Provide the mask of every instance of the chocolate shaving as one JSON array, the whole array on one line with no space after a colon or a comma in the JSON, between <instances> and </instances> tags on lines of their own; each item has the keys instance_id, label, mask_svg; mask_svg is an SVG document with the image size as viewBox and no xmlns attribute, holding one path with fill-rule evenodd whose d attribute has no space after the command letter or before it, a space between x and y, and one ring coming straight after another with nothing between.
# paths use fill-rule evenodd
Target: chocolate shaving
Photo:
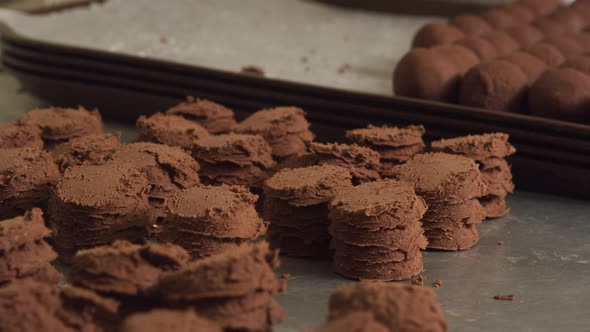
<instances>
[{"instance_id":1,"label":"chocolate shaving","mask_svg":"<svg viewBox=\"0 0 590 332\"><path fill-rule=\"evenodd\" d=\"M513 292L512 294L504 295L496 295L492 298L495 300L508 301L513 301L516 297L516 296Z\"/></svg>"}]
</instances>

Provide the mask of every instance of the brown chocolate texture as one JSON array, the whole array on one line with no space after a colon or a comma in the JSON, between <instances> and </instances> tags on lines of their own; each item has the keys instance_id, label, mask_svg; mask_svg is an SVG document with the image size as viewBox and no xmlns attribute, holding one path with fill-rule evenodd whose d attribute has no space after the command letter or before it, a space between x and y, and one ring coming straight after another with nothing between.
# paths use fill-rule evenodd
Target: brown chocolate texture
<instances>
[{"instance_id":1,"label":"brown chocolate texture","mask_svg":"<svg viewBox=\"0 0 590 332\"><path fill-rule=\"evenodd\" d=\"M234 113L232 110L221 105L208 100L191 97L187 97L187 101L179 104L167 110L166 114L181 116L189 120L198 124L204 128L209 132L213 134L218 134L227 133L233 131L237 124L234 118Z\"/></svg>"}]
</instances>

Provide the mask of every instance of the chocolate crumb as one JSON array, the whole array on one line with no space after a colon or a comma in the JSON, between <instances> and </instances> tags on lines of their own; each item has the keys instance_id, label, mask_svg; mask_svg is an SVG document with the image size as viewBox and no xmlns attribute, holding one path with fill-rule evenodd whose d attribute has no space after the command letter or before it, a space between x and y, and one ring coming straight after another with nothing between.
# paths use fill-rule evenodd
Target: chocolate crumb
<instances>
[{"instance_id":1,"label":"chocolate crumb","mask_svg":"<svg viewBox=\"0 0 590 332\"><path fill-rule=\"evenodd\" d=\"M443 285L443 281L439 279L438 279L433 283L433 287L436 288L438 288L442 286Z\"/></svg>"},{"instance_id":2,"label":"chocolate crumb","mask_svg":"<svg viewBox=\"0 0 590 332\"><path fill-rule=\"evenodd\" d=\"M495 300L508 301L513 301L516 297L516 296L513 292L512 294L504 295L496 295L492 298Z\"/></svg>"},{"instance_id":3,"label":"chocolate crumb","mask_svg":"<svg viewBox=\"0 0 590 332\"><path fill-rule=\"evenodd\" d=\"M168 38L164 36L161 36L160 39L160 43L165 44L169 43L168 42Z\"/></svg>"},{"instance_id":4,"label":"chocolate crumb","mask_svg":"<svg viewBox=\"0 0 590 332\"><path fill-rule=\"evenodd\" d=\"M251 65L249 66L245 66L241 68L241 72L247 74L249 74L259 76L264 76L265 74L264 70L257 66Z\"/></svg>"},{"instance_id":5,"label":"chocolate crumb","mask_svg":"<svg viewBox=\"0 0 590 332\"><path fill-rule=\"evenodd\" d=\"M498 241L497 244L498 246L502 246L504 243L504 241Z\"/></svg>"},{"instance_id":6,"label":"chocolate crumb","mask_svg":"<svg viewBox=\"0 0 590 332\"><path fill-rule=\"evenodd\" d=\"M302 56L304 57L301 57L300 61L303 63L307 63L308 62L308 58L306 56Z\"/></svg>"},{"instance_id":7,"label":"chocolate crumb","mask_svg":"<svg viewBox=\"0 0 590 332\"><path fill-rule=\"evenodd\" d=\"M281 279L280 284L278 291L278 293L285 294L287 290L287 280L285 279Z\"/></svg>"},{"instance_id":8,"label":"chocolate crumb","mask_svg":"<svg viewBox=\"0 0 590 332\"><path fill-rule=\"evenodd\" d=\"M420 274L417 278L412 280L412 284L420 286L423 286L427 279L424 275Z\"/></svg>"},{"instance_id":9,"label":"chocolate crumb","mask_svg":"<svg viewBox=\"0 0 590 332\"><path fill-rule=\"evenodd\" d=\"M346 63L346 64L341 65L338 69L338 74L343 74L349 70L350 70L351 66L351 65Z\"/></svg>"},{"instance_id":10,"label":"chocolate crumb","mask_svg":"<svg viewBox=\"0 0 590 332\"><path fill-rule=\"evenodd\" d=\"M281 275L281 279L283 279L287 280L291 278L291 274L289 273L285 273Z\"/></svg>"}]
</instances>

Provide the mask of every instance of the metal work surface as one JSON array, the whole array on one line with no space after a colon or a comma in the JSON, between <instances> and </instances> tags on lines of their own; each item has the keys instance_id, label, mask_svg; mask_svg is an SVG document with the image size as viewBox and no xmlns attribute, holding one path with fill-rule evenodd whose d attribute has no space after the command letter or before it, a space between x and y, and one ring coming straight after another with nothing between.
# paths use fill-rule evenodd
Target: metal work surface
<instances>
[{"instance_id":1,"label":"metal work surface","mask_svg":"<svg viewBox=\"0 0 590 332\"><path fill-rule=\"evenodd\" d=\"M589 331L590 324L590 202L579 201L525 192L518 192L509 198L511 213L504 218L486 221L479 227L481 239L477 245L468 251L458 252L424 252L425 275L427 279L424 286L429 288L436 279L442 280L443 284L437 291L439 299L449 323L449 331ZM331 272L329 261L319 261L283 258L280 272L292 274L286 294L279 295L278 300L288 311L286 321L275 330L281 332L300 331L302 327L315 327L320 325L327 316L328 302L331 292L341 284L350 281ZM492 299L496 295L506 295L513 293L517 296L514 301L499 301ZM498 241L503 241L503 245L497 245Z\"/></svg>"}]
</instances>

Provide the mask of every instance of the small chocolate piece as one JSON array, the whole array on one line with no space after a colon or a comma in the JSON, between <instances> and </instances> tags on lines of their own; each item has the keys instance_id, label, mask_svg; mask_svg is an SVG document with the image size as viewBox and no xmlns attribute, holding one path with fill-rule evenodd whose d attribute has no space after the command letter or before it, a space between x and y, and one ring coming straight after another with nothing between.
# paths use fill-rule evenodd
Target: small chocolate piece
<instances>
[{"instance_id":1,"label":"small chocolate piece","mask_svg":"<svg viewBox=\"0 0 590 332\"><path fill-rule=\"evenodd\" d=\"M512 294L504 295L496 295L492 298L495 300L510 301L511 301L515 300L516 296L513 292Z\"/></svg>"},{"instance_id":2,"label":"small chocolate piece","mask_svg":"<svg viewBox=\"0 0 590 332\"><path fill-rule=\"evenodd\" d=\"M443 152L453 154L461 155L478 161L482 161L492 157L499 158L505 158L515 153L515 148L509 142L509 135L502 133L491 133L480 135L471 135L448 139L442 139L431 143L431 150L435 152Z\"/></svg>"},{"instance_id":3,"label":"small chocolate piece","mask_svg":"<svg viewBox=\"0 0 590 332\"><path fill-rule=\"evenodd\" d=\"M45 143L45 150L51 150L56 145L77 137L93 134L97 134L103 132L103 125L101 117L98 111L89 111L80 106L78 109L58 108L36 109L27 113L24 118L24 123L35 126L41 129L41 136Z\"/></svg>"},{"instance_id":4,"label":"small chocolate piece","mask_svg":"<svg viewBox=\"0 0 590 332\"><path fill-rule=\"evenodd\" d=\"M161 244L151 243L143 246L132 244L126 241L116 241L111 245L78 251L72 260L72 267L68 278L72 284L102 293L120 297L129 296L145 296L156 283L164 271L177 269L186 264L190 256L181 248L171 244Z\"/></svg>"},{"instance_id":5,"label":"small chocolate piece","mask_svg":"<svg viewBox=\"0 0 590 332\"><path fill-rule=\"evenodd\" d=\"M36 148L43 149L44 143L41 137L41 129L35 126L29 125L22 121L13 121L7 122L0 123L0 149L15 148Z\"/></svg>"},{"instance_id":6,"label":"small chocolate piece","mask_svg":"<svg viewBox=\"0 0 590 332\"><path fill-rule=\"evenodd\" d=\"M515 17L501 9L494 8L483 12L480 16L490 24L493 28L498 29L506 29L515 25L519 22Z\"/></svg>"},{"instance_id":7,"label":"small chocolate piece","mask_svg":"<svg viewBox=\"0 0 590 332\"><path fill-rule=\"evenodd\" d=\"M412 47L426 47L426 48L442 44L449 44L464 37L465 35L462 31L455 27L444 23L431 23L422 27L415 35L412 43Z\"/></svg>"},{"instance_id":8,"label":"small chocolate piece","mask_svg":"<svg viewBox=\"0 0 590 332\"><path fill-rule=\"evenodd\" d=\"M556 67L561 65L566 59L564 55L558 48L551 44L543 42L533 45L525 51L535 56L545 63L550 67Z\"/></svg>"},{"instance_id":9,"label":"small chocolate piece","mask_svg":"<svg viewBox=\"0 0 590 332\"><path fill-rule=\"evenodd\" d=\"M180 115L176 115L160 113L157 113L149 117L141 116L137 119L136 125L138 129L138 136L136 140L140 142L150 142L164 144L172 146L177 146L186 149L191 149L194 144L194 142L210 135L206 129L196 122L186 119Z\"/></svg>"},{"instance_id":10,"label":"small chocolate piece","mask_svg":"<svg viewBox=\"0 0 590 332\"><path fill-rule=\"evenodd\" d=\"M527 75L516 64L503 60L496 60L480 64L475 67L466 74L461 84L459 95L459 100L460 104L468 106L479 107L499 111L515 112L522 111L526 98L526 91L529 81Z\"/></svg>"},{"instance_id":11,"label":"small chocolate piece","mask_svg":"<svg viewBox=\"0 0 590 332\"><path fill-rule=\"evenodd\" d=\"M522 71L527 75L528 79L529 85L532 85L549 67L541 60L535 56L529 53L521 52L515 52L503 58L503 59L508 61L519 66Z\"/></svg>"},{"instance_id":12,"label":"small chocolate piece","mask_svg":"<svg viewBox=\"0 0 590 332\"><path fill-rule=\"evenodd\" d=\"M393 75L393 82L394 92L396 95L437 101L452 102L456 100L456 95L460 77L459 72L452 60L449 59L430 49L422 48L414 48L409 52L398 62Z\"/></svg>"},{"instance_id":13,"label":"small chocolate piece","mask_svg":"<svg viewBox=\"0 0 590 332\"><path fill-rule=\"evenodd\" d=\"M9 218L21 215L25 212L35 207L40 207L45 208L49 197L50 188L58 181L60 175L58 169L50 155L45 151L35 148L16 148L14 149L0 149L0 219Z\"/></svg>"},{"instance_id":14,"label":"small chocolate piece","mask_svg":"<svg viewBox=\"0 0 590 332\"><path fill-rule=\"evenodd\" d=\"M248 65L250 66L245 66L241 68L240 72L246 74L257 76L264 76L265 74L265 70L260 67L252 65Z\"/></svg>"},{"instance_id":15,"label":"small chocolate piece","mask_svg":"<svg viewBox=\"0 0 590 332\"><path fill-rule=\"evenodd\" d=\"M252 114L238 125L236 129L237 133L245 134L260 135L268 142L272 149L273 156L279 158L285 158L289 156L299 154L305 151L315 136L309 130L310 123L305 119L305 112L301 109L294 107L277 107L258 111Z\"/></svg>"},{"instance_id":16,"label":"small chocolate piece","mask_svg":"<svg viewBox=\"0 0 590 332\"><path fill-rule=\"evenodd\" d=\"M110 162L102 165L86 165L69 168L52 191L49 206L49 217L50 223L56 234L55 243L63 255L59 258L68 259L77 249L106 244L118 239L125 239L135 241L145 238L146 226L153 224L154 220L148 201L147 191L149 190L149 182L138 169L128 164Z\"/></svg>"},{"instance_id":17,"label":"small chocolate piece","mask_svg":"<svg viewBox=\"0 0 590 332\"><path fill-rule=\"evenodd\" d=\"M450 24L455 27L461 30L465 35L472 36L479 36L485 33L489 32L494 29L481 17L477 15L467 14L456 16L450 20Z\"/></svg>"},{"instance_id":18,"label":"small chocolate piece","mask_svg":"<svg viewBox=\"0 0 590 332\"><path fill-rule=\"evenodd\" d=\"M280 171L267 180L264 185L264 191L267 197L271 197L286 200L293 206L306 206L319 204L327 202L333 198L337 193L345 189L352 187L352 177L349 171L345 168L329 165L313 166L304 168L290 169L284 169Z\"/></svg>"},{"instance_id":19,"label":"small chocolate piece","mask_svg":"<svg viewBox=\"0 0 590 332\"><path fill-rule=\"evenodd\" d=\"M361 311L357 312L352 312L342 317L326 323L321 327L317 329L308 331L306 332L340 332L344 331L353 332L390 332L384 325L376 321L372 313Z\"/></svg>"},{"instance_id":20,"label":"small chocolate piece","mask_svg":"<svg viewBox=\"0 0 590 332\"><path fill-rule=\"evenodd\" d=\"M147 312L133 314L126 318L123 322L120 329L121 332L190 332L194 331L215 332L222 332L222 328L216 323L198 315L192 309L184 310L154 309Z\"/></svg>"},{"instance_id":21,"label":"small chocolate piece","mask_svg":"<svg viewBox=\"0 0 590 332\"><path fill-rule=\"evenodd\" d=\"M526 24L522 24L513 27L506 30L511 37L518 42L521 48L525 48L535 44L541 40L545 39L545 35L538 29L533 26Z\"/></svg>"},{"instance_id":22,"label":"small chocolate piece","mask_svg":"<svg viewBox=\"0 0 590 332\"><path fill-rule=\"evenodd\" d=\"M588 109L590 109L590 76L571 68L561 68L548 71L540 77L538 81L532 85L529 95L529 112L534 115L564 120L577 121L583 121L588 118Z\"/></svg>"},{"instance_id":23,"label":"small chocolate piece","mask_svg":"<svg viewBox=\"0 0 590 332\"><path fill-rule=\"evenodd\" d=\"M469 49L475 53L479 58L481 62L485 61L492 60L498 57L498 52L494 45L488 40L481 37L467 37L469 38L464 38L456 42L456 44L463 46Z\"/></svg>"},{"instance_id":24,"label":"small chocolate piece","mask_svg":"<svg viewBox=\"0 0 590 332\"><path fill-rule=\"evenodd\" d=\"M482 36L483 38L491 42L497 50L499 55L506 55L515 51L519 49L520 47L519 43L512 37L506 32L501 30L495 30Z\"/></svg>"},{"instance_id":25,"label":"small chocolate piece","mask_svg":"<svg viewBox=\"0 0 590 332\"><path fill-rule=\"evenodd\" d=\"M435 288L439 288L443 285L443 281L439 279L438 279L433 283L433 287Z\"/></svg>"},{"instance_id":26,"label":"small chocolate piece","mask_svg":"<svg viewBox=\"0 0 590 332\"><path fill-rule=\"evenodd\" d=\"M186 102L183 102L167 110L165 114L179 115L200 125L213 134L227 133L233 130L237 124L234 118L234 112L231 110L219 104L203 99L198 99L188 96Z\"/></svg>"},{"instance_id":27,"label":"small chocolate piece","mask_svg":"<svg viewBox=\"0 0 590 332\"><path fill-rule=\"evenodd\" d=\"M520 0L519 3L527 7L533 11L540 16L544 16L556 11L559 7L563 5L563 1L559 0Z\"/></svg>"},{"instance_id":28,"label":"small chocolate piece","mask_svg":"<svg viewBox=\"0 0 590 332\"><path fill-rule=\"evenodd\" d=\"M378 126L369 125L369 127L350 130L346 132L346 138L362 146L369 146L397 148L402 147L411 146L424 143L422 138L425 132L424 126L418 125L411 125L406 127Z\"/></svg>"},{"instance_id":29,"label":"small chocolate piece","mask_svg":"<svg viewBox=\"0 0 590 332\"><path fill-rule=\"evenodd\" d=\"M99 165L111 160L113 155L122 145L120 138L120 134L101 133L84 136L70 140L55 147L51 153L61 172L69 168L86 164L95 165Z\"/></svg>"},{"instance_id":30,"label":"small chocolate piece","mask_svg":"<svg viewBox=\"0 0 590 332\"><path fill-rule=\"evenodd\" d=\"M355 144L350 145L346 144L332 143L312 143L309 150L318 157L318 164L324 164L340 166L349 169L352 175L353 184L358 184L366 182L374 181L380 178L380 173L381 165L379 161L380 157L379 153L367 147L362 147Z\"/></svg>"},{"instance_id":31,"label":"small chocolate piece","mask_svg":"<svg viewBox=\"0 0 590 332\"><path fill-rule=\"evenodd\" d=\"M210 186L202 187L196 187L178 192L171 197L167 204L167 215L162 222L162 232L159 239L175 243L183 247L194 256L202 258L215 254L228 247L236 247L241 243L255 239L265 233L267 225L257 214L255 207L258 196L251 194L246 188L239 186L229 186L223 185L214 187Z\"/></svg>"},{"instance_id":32,"label":"small chocolate piece","mask_svg":"<svg viewBox=\"0 0 590 332\"><path fill-rule=\"evenodd\" d=\"M198 173L200 169L198 162L194 160L191 156L179 147L174 147L161 144L140 142L122 146L112 157L115 162L126 163L133 165L139 169L145 176L148 181L150 188L147 195L154 214L159 217L164 216L164 206L167 199L178 190L189 188L199 185L200 181Z\"/></svg>"},{"instance_id":33,"label":"small chocolate piece","mask_svg":"<svg viewBox=\"0 0 590 332\"><path fill-rule=\"evenodd\" d=\"M447 331L447 323L442 310L439 306L436 293L430 288L403 284L376 282L361 282L352 284L346 284L339 287L330 297L328 321L332 321L349 315L354 312L361 311L371 312L377 321L386 327L388 331L405 331L412 332L425 331L442 332Z\"/></svg>"}]
</instances>

